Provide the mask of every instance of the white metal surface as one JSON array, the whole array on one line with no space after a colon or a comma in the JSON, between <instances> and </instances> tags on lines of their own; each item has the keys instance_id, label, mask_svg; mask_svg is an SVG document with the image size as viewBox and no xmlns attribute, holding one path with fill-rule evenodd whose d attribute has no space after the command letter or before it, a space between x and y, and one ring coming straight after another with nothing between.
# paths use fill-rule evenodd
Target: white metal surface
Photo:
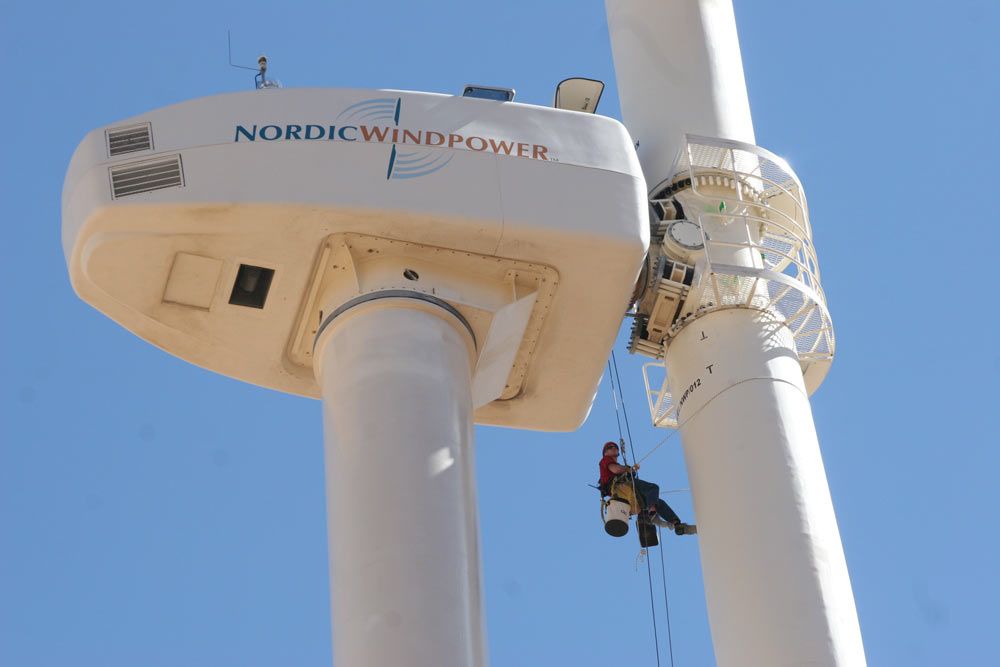
<instances>
[{"instance_id":1,"label":"white metal surface","mask_svg":"<svg viewBox=\"0 0 1000 667\"><path fill-rule=\"evenodd\" d=\"M445 310L413 299L384 299L355 306L337 317L317 342L317 374L323 388L334 662L342 666L405 665L416 667L479 667L486 664L480 578L474 469L470 363L474 356L472 341L461 323Z\"/></svg>"},{"instance_id":2,"label":"white metal surface","mask_svg":"<svg viewBox=\"0 0 1000 667\"><path fill-rule=\"evenodd\" d=\"M303 340L299 326L321 256L332 235L352 234L411 243L457 255L469 253L501 262L543 264L555 272L558 283L528 357L516 349L507 371L517 392L477 407L476 422L544 430L575 429L586 417L648 244L646 189L630 139L621 124L607 117L542 107L426 93L347 89L274 89L202 98L156 110L89 133L74 154L63 190L63 243L72 282L80 297L148 341L195 364L254 384L314 397L321 393L310 369L286 353ZM275 271L263 309L234 306L228 299L241 262ZM149 147L109 158L109 138L140 126L150 128ZM201 258L215 270L175 276L185 295L180 300L163 298L176 292L170 273L179 256ZM502 354L488 346L491 386L508 384L498 361L511 358L506 345ZM495 335L510 335L517 327L502 325Z\"/></svg>"},{"instance_id":3,"label":"white metal surface","mask_svg":"<svg viewBox=\"0 0 1000 667\"><path fill-rule=\"evenodd\" d=\"M474 407L479 408L498 398L509 399L521 393L541 332L545 329L558 285L558 274L551 267L497 257L351 233L331 235L323 246L286 357L293 363L312 369L315 336L329 316L350 301L389 290L402 290L445 302L468 322L476 346L472 386Z\"/></svg>"},{"instance_id":4,"label":"white metal surface","mask_svg":"<svg viewBox=\"0 0 1000 667\"><path fill-rule=\"evenodd\" d=\"M688 311L662 339L671 388L646 382L651 409L661 422L679 421L698 525L708 610L719 667L770 667L788 665L855 667L866 664L853 596L803 378L803 360L825 344L822 354L832 355L833 337L829 327L800 187L772 157L748 145L754 141L731 0L606 0L623 116L639 146L638 151L652 196L681 179L676 195L688 219L697 220L706 248L686 251L682 261L694 261L699 277L684 308ZM796 337L802 303L827 318L811 325L815 337L801 343ZM680 168L673 168L686 134L723 138L692 141ZM793 292L800 303L789 311L785 305Z\"/></svg>"},{"instance_id":5,"label":"white metal surface","mask_svg":"<svg viewBox=\"0 0 1000 667\"><path fill-rule=\"evenodd\" d=\"M720 666L769 667L775 665L862 666L865 659L852 591L808 399L790 329L757 310L731 309L713 312L686 326L669 346L666 359L678 404L678 416L699 531L706 595L717 661Z\"/></svg>"},{"instance_id":6,"label":"white metal surface","mask_svg":"<svg viewBox=\"0 0 1000 667\"><path fill-rule=\"evenodd\" d=\"M633 140L638 142L637 152L650 192L655 191L661 182L673 176L672 170L683 144L684 134L697 134L741 141L753 144L755 140L731 0L605 0L622 114Z\"/></svg>"}]
</instances>

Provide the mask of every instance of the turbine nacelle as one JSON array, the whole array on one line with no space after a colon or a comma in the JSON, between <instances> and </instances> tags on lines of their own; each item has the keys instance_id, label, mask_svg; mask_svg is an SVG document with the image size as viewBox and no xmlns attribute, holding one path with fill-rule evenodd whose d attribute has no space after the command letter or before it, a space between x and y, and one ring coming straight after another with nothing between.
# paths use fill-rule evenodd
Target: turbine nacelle
<instances>
[{"instance_id":1,"label":"turbine nacelle","mask_svg":"<svg viewBox=\"0 0 1000 667\"><path fill-rule=\"evenodd\" d=\"M85 301L160 348L210 370L274 389L319 397L311 352L327 317L345 303L386 290L401 290L439 300L464 318L475 341L473 391L477 422L543 430L573 430L586 417L648 244L646 189L628 132L615 120L584 113L464 97L378 90L285 89L214 96L159 109L89 133L74 155L63 192L63 243L74 287Z\"/></svg>"}]
</instances>

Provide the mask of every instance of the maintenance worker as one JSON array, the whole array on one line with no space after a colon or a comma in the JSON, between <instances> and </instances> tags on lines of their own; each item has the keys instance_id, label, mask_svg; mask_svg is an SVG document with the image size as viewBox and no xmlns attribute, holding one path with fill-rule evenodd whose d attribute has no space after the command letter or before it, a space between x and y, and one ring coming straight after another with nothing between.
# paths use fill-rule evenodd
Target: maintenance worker
<instances>
[{"instance_id":1,"label":"maintenance worker","mask_svg":"<svg viewBox=\"0 0 1000 667\"><path fill-rule=\"evenodd\" d=\"M638 478L635 473L640 469L638 464L629 467L618 463L619 447L617 443L609 441L604 444L601 461L599 465L600 471L599 487L604 496L611 495L612 482L626 482L630 485L634 484L635 491L645 504L640 515L640 520L648 520L659 526L672 530L678 535L689 535L696 534L697 530L695 525L683 523L669 505L659 497L659 486Z\"/></svg>"}]
</instances>

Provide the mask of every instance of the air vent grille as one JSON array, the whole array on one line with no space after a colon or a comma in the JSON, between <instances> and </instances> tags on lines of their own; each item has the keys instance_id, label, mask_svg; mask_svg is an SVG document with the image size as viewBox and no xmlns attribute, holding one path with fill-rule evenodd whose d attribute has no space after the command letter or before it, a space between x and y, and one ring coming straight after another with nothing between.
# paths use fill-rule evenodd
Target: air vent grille
<instances>
[{"instance_id":1,"label":"air vent grille","mask_svg":"<svg viewBox=\"0 0 1000 667\"><path fill-rule=\"evenodd\" d=\"M146 122L145 124L136 125L112 129L107 131L108 153L110 157L140 151L148 150L152 148L151 126Z\"/></svg>"},{"instance_id":2,"label":"air vent grille","mask_svg":"<svg viewBox=\"0 0 1000 667\"><path fill-rule=\"evenodd\" d=\"M132 163L111 168L110 173L113 197L116 199L127 196L146 192L184 185L180 154L167 157Z\"/></svg>"}]
</instances>

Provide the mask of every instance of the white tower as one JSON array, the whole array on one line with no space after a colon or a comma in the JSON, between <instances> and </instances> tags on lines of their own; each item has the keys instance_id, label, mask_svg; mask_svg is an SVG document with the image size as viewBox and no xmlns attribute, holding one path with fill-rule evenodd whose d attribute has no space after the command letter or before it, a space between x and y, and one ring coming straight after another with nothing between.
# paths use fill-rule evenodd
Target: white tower
<instances>
[{"instance_id":1,"label":"white tower","mask_svg":"<svg viewBox=\"0 0 1000 667\"><path fill-rule=\"evenodd\" d=\"M334 654L337 666L477 667L485 663L473 457L473 422L543 430L574 430L586 417L648 246L646 187L629 136L618 122L592 114L444 95L392 91L265 88L259 91L211 97L156 110L91 132L74 153L63 191L63 243L71 280L80 297L152 344L200 366L252 383L324 400Z\"/></svg>"},{"instance_id":2,"label":"white tower","mask_svg":"<svg viewBox=\"0 0 1000 667\"><path fill-rule=\"evenodd\" d=\"M834 335L821 286L804 193L798 179L782 160L755 146L731 0L606 0L623 117L636 140L656 223L637 310L632 350L666 361L647 364L647 390L655 424L680 428L697 518L709 617L719 666L772 667L776 665L857 666L866 663L854 601L808 399L824 377L834 351ZM649 379L659 369L662 381Z\"/></svg>"}]
</instances>

